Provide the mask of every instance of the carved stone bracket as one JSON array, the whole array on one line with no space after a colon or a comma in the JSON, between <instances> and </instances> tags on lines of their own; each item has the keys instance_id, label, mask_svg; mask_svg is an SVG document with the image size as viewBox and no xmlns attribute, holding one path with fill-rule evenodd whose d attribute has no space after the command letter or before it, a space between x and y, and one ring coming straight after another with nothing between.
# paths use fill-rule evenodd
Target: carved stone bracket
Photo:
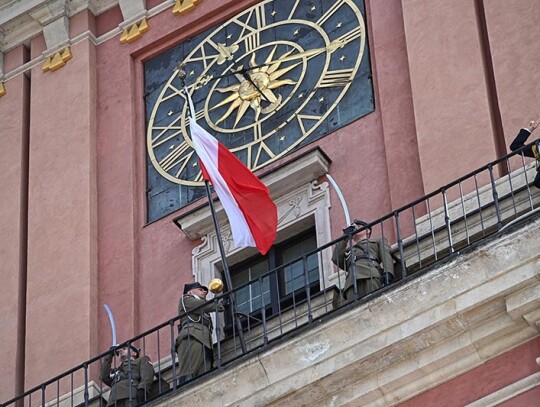
<instances>
[{"instance_id":1,"label":"carved stone bracket","mask_svg":"<svg viewBox=\"0 0 540 407\"><path fill-rule=\"evenodd\" d=\"M120 42L123 44L132 42L142 37L143 34L149 30L149 26L147 21L148 13L146 9L146 0L120 0L119 4L124 21L119 25L122 30L122 33L120 37Z\"/></svg>"}]
</instances>

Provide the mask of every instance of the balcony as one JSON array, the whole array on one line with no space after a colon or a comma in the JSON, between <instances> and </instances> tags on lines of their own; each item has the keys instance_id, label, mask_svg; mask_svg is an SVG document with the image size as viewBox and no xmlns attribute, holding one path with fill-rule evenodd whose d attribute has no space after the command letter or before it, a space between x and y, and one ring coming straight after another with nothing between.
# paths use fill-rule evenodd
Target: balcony
<instances>
[{"instance_id":1,"label":"balcony","mask_svg":"<svg viewBox=\"0 0 540 407\"><path fill-rule=\"evenodd\" d=\"M216 318L215 369L180 386L178 382L178 362L174 349L178 318L174 318L128 341L138 343L154 363L156 380L154 404L178 404L196 401L212 405L259 405L354 404L379 406L396 404L454 377L539 335L540 319L538 244L540 237L539 205L540 191L530 186L536 169L517 154L511 154L371 223L374 235L391 240L397 274L395 282L354 301L345 303L334 300L344 280L343 272L337 272L328 286L323 280L317 293L311 292L307 283L300 300L270 316L263 312L259 318L244 314L242 338L235 329L225 337L222 318ZM102 355L98 356L9 401L3 405L99 405L108 398L109 389L98 378ZM292 262L305 262L308 255L321 257L347 236L343 236ZM246 284L262 286L263 280L281 272L285 264ZM508 175L495 179L494 168L498 165L508 169ZM222 296L225 300L243 287L238 287ZM217 310L218 298L212 302Z\"/></svg>"}]
</instances>

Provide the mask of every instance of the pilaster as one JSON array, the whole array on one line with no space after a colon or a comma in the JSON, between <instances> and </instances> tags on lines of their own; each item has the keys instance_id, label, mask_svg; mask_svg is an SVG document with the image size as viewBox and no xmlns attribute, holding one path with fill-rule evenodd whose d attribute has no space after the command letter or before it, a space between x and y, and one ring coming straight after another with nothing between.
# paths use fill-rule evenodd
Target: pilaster
<instances>
[{"instance_id":1,"label":"pilaster","mask_svg":"<svg viewBox=\"0 0 540 407\"><path fill-rule=\"evenodd\" d=\"M26 388L30 387L64 371L97 353L96 335L97 279L96 161L96 91L95 46L87 40L72 46L77 57L57 72L43 72L40 66L32 68L32 87L30 141L29 208L28 212L29 234L27 325L26 345L27 355ZM62 46L61 29L48 40L58 39L57 45Z\"/></svg>"},{"instance_id":2,"label":"pilaster","mask_svg":"<svg viewBox=\"0 0 540 407\"><path fill-rule=\"evenodd\" d=\"M0 361L0 375L2 383L0 387L0 400L7 400L23 390L20 382L24 374L22 363L24 355L24 310L26 262L26 215L27 187L28 109L29 87L28 78L22 75L15 78L6 85L9 89L9 93L0 99L0 141L3 153L0 162L0 188L3 192L0 202L0 267L2 279L2 294L0 298L0 307L3 311L0 315ZM25 63L25 48L21 46L5 54L5 67ZM3 84L0 88L0 95L3 88Z\"/></svg>"}]
</instances>

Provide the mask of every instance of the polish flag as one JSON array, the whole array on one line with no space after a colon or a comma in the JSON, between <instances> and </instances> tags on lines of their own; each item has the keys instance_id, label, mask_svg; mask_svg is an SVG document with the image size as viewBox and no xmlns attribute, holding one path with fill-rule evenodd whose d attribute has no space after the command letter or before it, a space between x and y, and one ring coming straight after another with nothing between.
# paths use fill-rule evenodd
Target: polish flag
<instances>
[{"instance_id":1,"label":"polish flag","mask_svg":"<svg viewBox=\"0 0 540 407\"><path fill-rule=\"evenodd\" d=\"M234 242L236 247L243 247L247 246L256 247L262 255L266 254L275 241L277 229L277 207L271 199L267 188L236 156L198 124L194 117L190 117L191 136L194 148L198 155L204 179L211 182L222 204L230 222ZM190 112L194 111L189 92L185 89L190 107Z\"/></svg>"}]
</instances>

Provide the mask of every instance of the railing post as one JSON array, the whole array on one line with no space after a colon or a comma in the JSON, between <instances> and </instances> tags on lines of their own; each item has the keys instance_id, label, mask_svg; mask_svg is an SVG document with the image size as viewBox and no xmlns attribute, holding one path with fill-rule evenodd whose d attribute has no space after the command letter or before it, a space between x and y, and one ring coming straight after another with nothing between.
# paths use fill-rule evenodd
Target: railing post
<instances>
[{"instance_id":1,"label":"railing post","mask_svg":"<svg viewBox=\"0 0 540 407\"><path fill-rule=\"evenodd\" d=\"M85 382L84 391L84 403L85 407L87 407L89 403L89 398L88 379L88 367L87 363L84 363L83 367L84 369Z\"/></svg>"},{"instance_id":2,"label":"railing post","mask_svg":"<svg viewBox=\"0 0 540 407\"><path fill-rule=\"evenodd\" d=\"M265 347L268 343L267 327L266 320L266 312L264 303L263 286L263 281L262 277L259 277L259 282L261 294L262 305L261 309L261 313L263 329L263 344ZM294 297L294 293L293 291L293 295Z\"/></svg>"},{"instance_id":3,"label":"railing post","mask_svg":"<svg viewBox=\"0 0 540 407\"><path fill-rule=\"evenodd\" d=\"M401 235L399 220L399 213L395 210L393 214L394 218L396 227L397 240L400 256L400 260L402 272L402 278L407 276L407 271L405 265L404 255L403 244L402 240Z\"/></svg>"},{"instance_id":4,"label":"railing post","mask_svg":"<svg viewBox=\"0 0 540 407\"><path fill-rule=\"evenodd\" d=\"M214 296L215 306L216 332L216 348L217 353L216 368L219 370L221 367L221 360L222 362L221 353L221 349L220 345L221 340L220 325L220 319L218 311L218 305L219 300L215 297Z\"/></svg>"},{"instance_id":5,"label":"railing post","mask_svg":"<svg viewBox=\"0 0 540 407\"><path fill-rule=\"evenodd\" d=\"M311 299L309 283L309 278L307 268L307 256L303 255L302 258L303 270L306 295L307 302L308 320L308 324L311 324L313 320L312 312L311 307ZM294 294L294 288L293 290L293 296Z\"/></svg>"},{"instance_id":6,"label":"railing post","mask_svg":"<svg viewBox=\"0 0 540 407\"><path fill-rule=\"evenodd\" d=\"M133 401L132 387L131 383L132 383L131 351L131 343L129 340L127 343L128 358L127 356L128 382L128 406L134 406L135 404Z\"/></svg>"},{"instance_id":7,"label":"railing post","mask_svg":"<svg viewBox=\"0 0 540 407\"><path fill-rule=\"evenodd\" d=\"M70 394L71 402L72 407L74 404L74 381L73 372L71 372L70 376L70 380L71 392Z\"/></svg>"},{"instance_id":8,"label":"railing post","mask_svg":"<svg viewBox=\"0 0 540 407\"><path fill-rule=\"evenodd\" d=\"M354 294L354 303L358 302L359 298L358 286L356 278L356 269L355 264L356 262L353 255L354 251L353 248L354 248L352 236L352 233L347 233L347 236L350 254L351 262L351 268L350 272L352 273L353 288ZM347 256L344 257L345 269L349 268L348 267L348 263ZM346 270L347 273L350 270ZM347 301L351 301L348 299L347 297Z\"/></svg>"},{"instance_id":9,"label":"railing post","mask_svg":"<svg viewBox=\"0 0 540 407\"><path fill-rule=\"evenodd\" d=\"M446 190L447 189L443 188L441 190L443 197L443 203L446 229L447 229L448 238L449 246L449 252L451 255L454 251L453 245L452 234L450 219L448 208L448 203L447 199Z\"/></svg>"},{"instance_id":10,"label":"railing post","mask_svg":"<svg viewBox=\"0 0 540 407\"><path fill-rule=\"evenodd\" d=\"M157 374L158 380L158 391L159 395L161 395L163 390L162 388L161 375L162 375L161 368L161 363L160 334L160 330L159 328L156 332L157 340L157 360L158 370Z\"/></svg>"},{"instance_id":11,"label":"railing post","mask_svg":"<svg viewBox=\"0 0 540 407\"><path fill-rule=\"evenodd\" d=\"M174 327L174 320L170 320L169 322L170 332L171 354L171 359L173 374L173 390L177 390L177 380L176 365L175 358L176 352L175 348Z\"/></svg>"},{"instance_id":12,"label":"railing post","mask_svg":"<svg viewBox=\"0 0 540 407\"><path fill-rule=\"evenodd\" d=\"M46 387L44 384L42 384L41 389L42 406L45 407L46 403L45 391Z\"/></svg>"},{"instance_id":13,"label":"railing post","mask_svg":"<svg viewBox=\"0 0 540 407\"><path fill-rule=\"evenodd\" d=\"M499 202L498 198L498 194L493 173L493 168L492 164L488 164L488 170L490 175L490 179L492 191L492 194L494 202L496 212L497 220L497 229L500 229L502 226L502 220L500 212Z\"/></svg>"}]
</instances>

